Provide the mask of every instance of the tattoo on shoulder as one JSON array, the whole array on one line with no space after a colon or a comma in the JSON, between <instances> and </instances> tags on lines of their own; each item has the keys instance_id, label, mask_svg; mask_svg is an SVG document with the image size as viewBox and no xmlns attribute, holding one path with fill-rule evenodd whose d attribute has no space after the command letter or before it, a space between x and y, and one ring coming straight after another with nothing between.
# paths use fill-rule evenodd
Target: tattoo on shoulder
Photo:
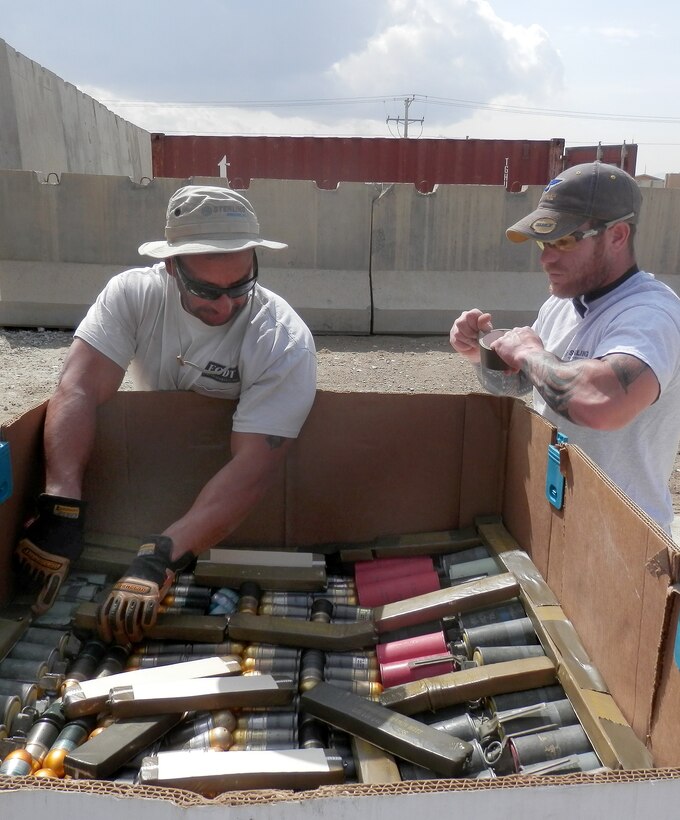
<instances>
[{"instance_id":1,"label":"tattoo on shoulder","mask_svg":"<svg viewBox=\"0 0 680 820\"><path fill-rule=\"evenodd\" d=\"M284 437L278 436L269 435L265 438L271 450L280 448L284 443L286 439Z\"/></svg>"},{"instance_id":2,"label":"tattoo on shoulder","mask_svg":"<svg viewBox=\"0 0 680 820\"><path fill-rule=\"evenodd\" d=\"M648 369L648 365L633 356L624 354L614 354L603 358L611 367L625 393L627 393L631 384L637 379Z\"/></svg>"}]
</instances>

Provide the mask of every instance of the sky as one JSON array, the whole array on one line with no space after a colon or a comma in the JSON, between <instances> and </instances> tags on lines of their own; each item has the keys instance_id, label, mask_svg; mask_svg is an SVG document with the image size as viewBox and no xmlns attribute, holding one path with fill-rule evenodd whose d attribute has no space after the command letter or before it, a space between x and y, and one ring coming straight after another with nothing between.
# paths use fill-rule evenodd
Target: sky
<instances>
[{"instance_id":1,"label":"sky","mask_svg":"<svg viewBox=\"0 0 680 820\"><path fill-rule=\"evenodd\" d=\"M680 5L672 0L648 0L642 5L611 0L540 3L519 0L197 0L192 2L137 0L0 0L0 38L14 49L91 96L123 118L153 133L208 135L233 134L253 135L402 136L408 112L408 138L564 139L567 145L638 144L637 172L660 176L680 170Z\"/></svg>"}]
</instances>

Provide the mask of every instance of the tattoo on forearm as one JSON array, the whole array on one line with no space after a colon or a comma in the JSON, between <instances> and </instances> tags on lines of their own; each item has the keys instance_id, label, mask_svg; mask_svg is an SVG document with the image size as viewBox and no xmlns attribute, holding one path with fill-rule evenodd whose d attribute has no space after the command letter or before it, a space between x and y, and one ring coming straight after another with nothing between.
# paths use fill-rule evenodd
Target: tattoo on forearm
<instances>
[{"instance_id":1,"label":"tattoo on forearm","mask_svg":"<svg viewBox=\"0 0 680 820\"><path fill-rule=\"evenodd\" d=\"M569 411L569 404L579 390L583 390L584 372L591 360L576 360L564 362L547 353L539 358L535 358L522 369L551 409L566 419L572 421ZM628 393L630 386L649 368L646 364L633 356L624 354L614 354L601 360L609 365L624 393Z\"/></svg>"},{"instance_id":2,"label":"tattoo on forearm","mask_svg":"<svg viewBox=\"0 0 680 820\"><path fill-rule=\"evenodd\" d=\"M625 393L627 393L630 386L635 380L641 376L648 366L640 360L630 355L613 355L602 359L609 364Z\"/></svg>"},{"instance_id":3,"label":"tattoo on forearm","mask_svg":"<svg viewBox=\"0 0 680 820\"><path fill-rule=\"evenodd\" d=\"M524 371L551 409L566 419L571 421L568 408L569 403L575 393L576 385L583 369L583 364L577 361L570 362L568 368L564 368L564 362L549 354L547 354L527 365Z\"/></svg>"},{"instance_id":4,"label":"tattoo on forearm","mask_svg":"<svg viewBox=\"0 0 680 820\"><path fill-rule=\"evenodd\" d=\"M271 450L277 449L284 445L285 439L284 437L270 435L265 438Z\"/></svg>"}]
</instances>

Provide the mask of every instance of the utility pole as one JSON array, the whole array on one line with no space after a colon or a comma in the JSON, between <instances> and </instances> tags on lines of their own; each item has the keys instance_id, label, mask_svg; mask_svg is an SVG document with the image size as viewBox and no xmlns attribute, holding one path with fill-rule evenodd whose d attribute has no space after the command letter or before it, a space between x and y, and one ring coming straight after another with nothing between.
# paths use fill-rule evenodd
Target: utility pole
<instances>
[{"instance_id":1,"label":"utility pole","mask_svg":"<svg viewBox=\"0 0 680 820\"><path fill-rule=\"evenodd\" d=\"M418 122L422 125L424 118L416 119L413 118L409 119L408 113L410 105L415 99L415 95L413 95L404 99L404 116L403 120L404 124L404 138L408 138L408 131L409 123L416 123ZM397 129L402 119L401 117L392 117L388 116L386 120L387 123L393 121L397 123Z\"/></svg>"}]
</instances>

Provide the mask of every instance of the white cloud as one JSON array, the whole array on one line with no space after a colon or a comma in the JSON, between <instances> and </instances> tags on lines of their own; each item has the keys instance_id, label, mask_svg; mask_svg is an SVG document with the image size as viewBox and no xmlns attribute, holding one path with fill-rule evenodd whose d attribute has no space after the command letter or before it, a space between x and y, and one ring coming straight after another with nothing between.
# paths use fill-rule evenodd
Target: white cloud
<instances>
[{"instance_id":1,"label":"white cloud","mask_svg":"<svg viewBox=\"0 0 680 820\"><path fill-rule=\"evenodd\" d=\"M539 25L520 26L501 20L485 0L391 0L390 25L370 38L362 48L335 62L328 72L339 94L365 95L418 93L447 98L487 101L500 94L521 94L527 99L544 99L561 88L563 70L559 55L543 29Z\"/></svg>"}]
</instances>

